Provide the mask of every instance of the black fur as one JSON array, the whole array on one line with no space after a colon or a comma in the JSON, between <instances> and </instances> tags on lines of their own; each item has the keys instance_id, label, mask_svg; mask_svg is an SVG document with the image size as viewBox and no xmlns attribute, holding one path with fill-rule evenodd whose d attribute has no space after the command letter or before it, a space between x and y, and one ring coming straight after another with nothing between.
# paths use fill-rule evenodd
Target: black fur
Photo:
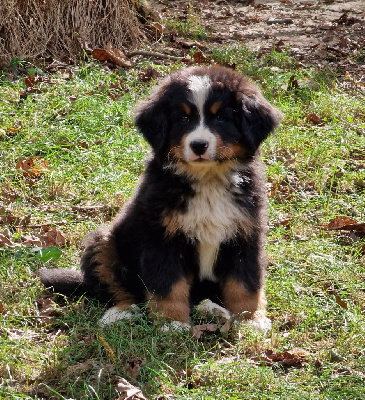
<instances>
[{"instance_id":1,"label":"black fur","mask_svg":"<svg viewBox=\"0 0 365 400\"><path fill-rule=\"evenodd\" d=\"M263 290L265 266L264 244L266 225L266 206L265 183L260 162L258 150L261 143L277 125L281 117L280 112L267 102L255 86L236 72L222 67L185 69L172 75L156 88L150 97L137 108L135 123L153 149L153 158L146 164L146 169L135 194L109 227L103 227L89 236L81 263L83 279L78 274L74 284L65 271L43 270L40 278L46 286L53 286L56 291L71 293L75 289L85 288L87 292L103 301L119 305L123 308L131 304L148 301L152 296L165 305L164 301L173 302L182 296L174 291L175 284L187 281L188 301L193 304L207 297L222 302L228 308L245 311L244 305L235 306L235 302L226 291L234 287L230 281L242 285L242 294L238 291L238 297L253 296ZM216 214L225 219L226 214L220 207L227 207L227 216L231 211L243 216L241 221L231 221L238 224L233 234L228 234L219 243L214 264L208 278L200 275L199 240L181 222L180 218L193 219L192 204L199 204L204 212L204 205L193 201L204 192L204 184L213 188L217 210L212 209L212 220ZM217 146L216 151L202 159L192 161L195 156L189 146L190 134L200 128L210 147ZM204 98L203 112L191 93L196 88L192 76L209 79L209 87ZM186 322L187 318L167 313L161 308L166 317ZM208 158L213 162L206 174L200 172ZM197 232L205 222L211 229L210 221L197 221ZM214 191L219 184L225 194L219 203L220 190ZM194 135L201 141L200 132ZM204 81L198 79L197 88ZM253 307L252 314L257 310Z\"/></svg>"}]
</instances>

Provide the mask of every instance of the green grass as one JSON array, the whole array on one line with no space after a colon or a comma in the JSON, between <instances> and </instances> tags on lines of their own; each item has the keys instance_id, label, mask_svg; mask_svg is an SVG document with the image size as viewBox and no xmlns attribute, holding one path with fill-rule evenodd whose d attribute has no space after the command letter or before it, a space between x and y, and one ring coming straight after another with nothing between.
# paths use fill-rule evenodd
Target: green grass
<instances>
[{"instance_id":1,"label":"green grass","mask_svg":"<svg viewBox=\"0 0 365 400\"><path fill-rule=\"evenodd\" d=\"M238 69L257 82L265 94L285 115L281 128L263 145L263 160L267 168L270 211L270 223L267 247L269 261L267 281L268 313L273 322L273 331L265 336L244 326L228 334L214 333L196 341L187 333L164 333L144 316L106 328L98 328L97 322L104 310L89 299L60 299L45 309L42 298L43 291L37 273L42 266L72 267L78 264L82 249L81 240L89 230L108 220L131 194L143 169L143 160L150 150L133 126L133 105L150 90L151 83L140 82L137 68L124 73L107 71L93 63L73 68L71 80L62 73L47 74L34 92L25 96L24 74L9 82L3 75L0 79L0 214L17 217L21 220L30 214L30 223L16 230L9 222L1 223L0 228L18 247L0 247L1 307L0 314L0 398L9 399L42 398L115 399L118 377L123 377L142 389L148 399L163 394L179 399L365 399L365 324L364 311L365 289L365 239L359 235L324 230L322 226L338 215L345 215L363 223L365 219L365 193L359 182L365 182L365 99L362 93L348 88L330 71L320 71L299 65L284 52L258 56L242 46L212 51L212 57L218 62L235 62ZM22 246L23 235L39 233L41 224L54 224L67 240L60 257L56 253L46 262L37 249ZM15 167L18 161L31 157L47 160L48 170L30 179ZM306 355L297 365L284 367L278 360L285 351ZM153 65L163 75L181 66ZM96 205L110 205L109 213L91 209ZM278 355L270 365L264 357L271 351ZM319 116L324 123L316 125L310 118L310 113ZM298 83L297 87L287 87L292 76ZM24 64L24 71L34 66Z\"/></svg>"}]
</instances>

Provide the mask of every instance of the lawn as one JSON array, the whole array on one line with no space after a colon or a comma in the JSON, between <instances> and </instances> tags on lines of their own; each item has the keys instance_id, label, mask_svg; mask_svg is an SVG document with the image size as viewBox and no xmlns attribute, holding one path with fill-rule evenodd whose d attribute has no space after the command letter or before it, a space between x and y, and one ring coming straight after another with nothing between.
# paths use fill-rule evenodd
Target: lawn
<instances>
[{"instance_id":1,"label":"lawn","mask_svg":"<svg viewBox=\"0 0 365 400\"><path fill-rule=\"evenodd\" d=\"M91 299L55 297L44 291L37 274L41 267L77 267L82 251L82 239L89 231L110 220L131 194L144 167L143 161L150 150L133 125L133 107L154 85L156 81L142 79L147 68L152 67L162 76L184 65L176 63L157 64L150 60L128 70L106 68L91 61L50 72L20 60L13 60L13 69L0 71L0 361L0 399L125 399L117 390L123 383L122 378L141 390L133 399L205 399L365 399L365 238L359 227L350 230L347 225L365 222L365 99L363 88L331 71L299 64L286 53L257 54L241 45L212 51L210 58L218 63L235 63L237 69L257 83L265 94L285 115L280 128L263 144L262 157L266 167L270 217L267 246L268 258L267 290L268 314L273 323L273 330L265 335L242 325L225 333L218 330L195 339L187 332L163 332L144 315L106 328L98 327L97 321L105 310ZM195 315L195 324L201 323L200 317Z\"/></svg>"}]
</instances>

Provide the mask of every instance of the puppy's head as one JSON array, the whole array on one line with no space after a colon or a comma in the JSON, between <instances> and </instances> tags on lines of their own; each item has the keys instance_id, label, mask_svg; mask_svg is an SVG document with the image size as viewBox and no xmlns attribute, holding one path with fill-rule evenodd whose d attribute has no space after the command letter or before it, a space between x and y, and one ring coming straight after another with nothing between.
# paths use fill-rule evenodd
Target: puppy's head
<instances>
[{"instance_id":1,"label":"puppy's head","mask_svg":"<svg viewBox=\"0 0 365 400\"><path fill-rule=\"evenodd\" d=\"M157 87L148 100L139 105L136 115L136 125L153 148L156 157L169 163L176 163L180 162L198 165L202 162L206 165L220 163L232 160L243 162L253 156L261 143L274 130L281 118L281 113L264 98L256 86L249 82L246 78L232 70L222 67L193 67L175 73Z\"/></svg>"}]
</instances>

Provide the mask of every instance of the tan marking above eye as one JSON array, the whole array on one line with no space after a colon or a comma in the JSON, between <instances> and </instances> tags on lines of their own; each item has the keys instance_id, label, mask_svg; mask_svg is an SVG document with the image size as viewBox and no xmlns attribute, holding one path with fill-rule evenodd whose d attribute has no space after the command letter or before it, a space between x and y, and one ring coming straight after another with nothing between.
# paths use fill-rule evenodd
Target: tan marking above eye
<instances>
[{"instance_id":1,"label":"tan marking above eye","mask_svg":"<svg viewBox=\"0 0 365 400\"><path fill-rule=\"evenodd\" d=\"M222 103L220 102L216 102L210 107L210 111L214 116L217 113L220 108Z\"/></svg>"},{"instance_id":2,"label":"tan marking above eye","mask_svg":"<svg viewBox=\"0 0 365 400\"><path fill-rule=\"evenodd\" d=\"M182 103L181 105L183 109L186 114L186 115L190 116L191 114L191 109L186 103Z\"/></svg>"}]
</instances>

